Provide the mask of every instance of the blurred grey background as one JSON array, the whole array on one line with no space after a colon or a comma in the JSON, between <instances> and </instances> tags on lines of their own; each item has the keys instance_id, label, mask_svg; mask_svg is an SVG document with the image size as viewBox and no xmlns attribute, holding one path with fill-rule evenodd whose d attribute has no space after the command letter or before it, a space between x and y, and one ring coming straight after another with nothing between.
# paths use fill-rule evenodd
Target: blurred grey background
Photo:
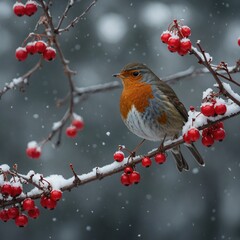
<instances>
[{"instance_id":1,"label":"blurred grey background","mask_svg":"<svg viewBox=\"0 0 240 240\"><path fill-rule=\"evenodd\" d=\"M240 137L239 117L224 122L227 133L226 140L208 149L198 144L199 149L206 160L206 168L199 168L186 151L191 168L189 172L179 173L170 155L167 163L161 166L154 164L148 170L137 165L137 170L141 173L142 179L138 186L125 187L120 184L120 174L82 186L69 193L65 191L63 200L54 211L41 210L41 217L36 221L31 220L25 229L17 228L13 222L0 223L1 239L67 240L88 239L92 240L111 239L164 239L173 240L177 239L214 240L222 239L235 240L240 239L240 169L239 146ZM237 45L237 39L240 34L239 22L240 18L239 12L240 4L238 0L226 1L176 1L146 1L128 0L115 1L99 0L91 12L72 29L60 37L61 45L67 57L71 60L70 66L78 72L73 81L80 87L113 81L112 74L119 71L126 63L137 61L145 63L159 76L167 76L186 69L191 66L199 67L193 56L180 57L176 54L171 54L159 40L160 34L174 18L181 19L192 28L192 43L200 39L203 46L213 57L215 63L225 60L232 66L239 57L240 49ZM4 95L0 102L1 122L0 126L1 142L0 146L1 162L11 165L17 163L21 172L26 173L31 169L42 173L46 176L57 173L67 178L72 175L68 163L73 163L77 173L86 173L96 166L102 166L112 162L112 155L119 143L133 149L140 140L128 131L120 119L119 110L119 102L120 90L102 93L91 96L88 100L77 105L75 112L83 116L86 126L76 139L69 139L63 135L61 148L53 149L49 143L44 149L41 160L31 160L24 155L27 142L31 140L41 141L50 131L52 123L60 119L67 107L57 108L55 104L56 99L64 97L68 90L67 80L64 75L58 59L53 62L44 63L43 69L34 74L25 92L11 91ZM26 17L18 18L12 14L12 1L1 0L0 5L0 30L1 34L0 55L0 87L13 78L25 73L38 59L36 55L23 62L17 62L14 56L15 50L33 29L41 11L31 18ZM199 106L203 91L215 83L210 75L206 75L201 77L180 81L172 86L188 109L189 105ZM85 0L76 2L68 17L69 21L83 11L90 2ZM53 15L55 19L61 14L67 1L53 1ZM142 153L157 147L155 143L147 142L141 150ZM240 77L236 73L235 80Z\"/></svg>"}]
</instances>

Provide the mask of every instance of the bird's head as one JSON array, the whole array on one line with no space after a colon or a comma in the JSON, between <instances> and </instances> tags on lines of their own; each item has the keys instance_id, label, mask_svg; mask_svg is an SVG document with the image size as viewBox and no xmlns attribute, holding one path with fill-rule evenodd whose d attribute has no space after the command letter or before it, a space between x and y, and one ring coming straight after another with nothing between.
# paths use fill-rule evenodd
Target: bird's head
<instances>
[{"instance_id":1,"label":"bird's head","mask_svg":"<svg viewBox=\"0 0 240 240\"><path fill-rule=\"evenodd\" d=\"M112 76L120 78L122 80L124 87L135 86L136 86L144 82L148 82L147 81L149 74L152 74L151 70L145 65L140 63L130 63L123 67L123 68L120 72L120 73L115 74Z\"/></svg>"}]
</instances>

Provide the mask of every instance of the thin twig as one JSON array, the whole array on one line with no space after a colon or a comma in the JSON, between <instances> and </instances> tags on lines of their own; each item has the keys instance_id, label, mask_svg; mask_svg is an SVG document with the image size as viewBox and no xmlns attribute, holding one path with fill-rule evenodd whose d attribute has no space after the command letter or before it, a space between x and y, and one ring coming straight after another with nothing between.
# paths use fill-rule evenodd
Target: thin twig
<instances>
[{"instance_id":1,"label":"thin twig","mask_svg":"<svg viewBox=\"0 0 240 240\"><path fill-rule=\"evenodd\" d=\"M49 134L47 138L42 141L39 145L42 146L53 139L54 136L58 133L59 133L58 139L55 145L58 146L60 145L60 142L62 130L65 125L70 118L71 118L72 114L69 109L68 109L62 118L59 122L59 125L57 127L53 128L51 132Z\"/></svg>"},{"instance_id":2,"label":"thin twig","mask_svg":"<svg viewBox=\"0 0 240 240\"><path fill-rule=\"evenodd\" d=\"M21 76L11 82L6 84L6 85L0 92L0 98L1 98L3 94L4 94L11 89L13 89L15 87L20 85L21 84L27 84L29 80L30 77L38 70L42 67L42 58L40 58L40 60L27 72Z\"/></svg>"},{"instance_id":3,"label":"thin twig","mask_svg":"<svg viewBox=\"0 0 240 240\"><path fill-rule=\"evenodd\" d=\"M69 25L68 24L65 28L61 29L60 29L56 32L61 33L67 31L69 31L70 28L75 26L83 16L85 16L95 4L96 4L97 0L94 0L80 15L72 20Z\"/></svg>"},{"instance_id":4,"label":"thin twig","mask_svg":"<svg viewBox=\"0 0 240 240\"><path fill-rule=\"evenodd\" d=\"M198 43L197 41L197 45L202 55L201 57L198 52L193 48L192 49L190 52L196 56L199 61L199 64L203 64L209 71L212 75L216 81L219 87L219 92L225 95L238 105L240 106L240 101L233 96L225 90L223 85L221 81L216 73L209 62L206 56L205 52L202 48L199 41Z\"/></svg>"},{"instance_id":5,"label":"thin twig","mask_svg":"<svg viewBox=\"0 0 240 240\"><path fill-rule=\"evenodd\" d=\"M58 32L64 20L67 16L68 12L75 2L75 0L69 0L64 12L61 17L58 23L56 28L55 29L55 33L59 33Z\"/></svg>"}]
</instances>

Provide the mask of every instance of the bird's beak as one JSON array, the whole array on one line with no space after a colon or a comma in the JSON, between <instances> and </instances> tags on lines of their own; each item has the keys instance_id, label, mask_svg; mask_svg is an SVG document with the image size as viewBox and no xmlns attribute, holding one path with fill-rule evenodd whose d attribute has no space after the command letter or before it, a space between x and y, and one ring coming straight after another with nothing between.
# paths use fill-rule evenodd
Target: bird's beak
<instances>
[{"instance_id":1,"label":"bird's beak","mask_svg":"<svg viewBox=\"0 0 240 240\"><path fill-rule=\"evenodd\" d=\"M118 77L119 78L120 77L120 73L117 73L112 75L114 77Z\"/></svg>"}]
</instances>

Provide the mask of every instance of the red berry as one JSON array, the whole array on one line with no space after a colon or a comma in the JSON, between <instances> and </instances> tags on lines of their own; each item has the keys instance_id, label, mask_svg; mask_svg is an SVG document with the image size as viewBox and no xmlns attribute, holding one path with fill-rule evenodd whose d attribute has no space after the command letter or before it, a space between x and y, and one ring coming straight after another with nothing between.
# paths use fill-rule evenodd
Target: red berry
<instances>
[{"instance_id":1,"label":"red berry","mask_svg":"<svg viewBox=\"0 0 240 240\"><path fill-rule=\"evenodd\" d=\"M184 51L188 51L191 50L192 46L192 44L190 40L186 38L182 38L184 39L181 39L180 44L180 49Z\"/></svg>"},{"instance_id":2,"label":"red berry","mask_svg":"<svg viewBox=\"0 0 240 240\"><path fill-rule=\"evenodd\" d=\"M37 41L35 44L36 52L40 53L41 54L45 52L47 47L47 44L43 41Z\"/></svg>"},{"instance_id":3,"label":"red berry","mask_svg":"<svg viewBox=\"0 0 240 240\"><path fill-rule=\"evenodd\" d=\"M224 115L226 113L227 109L227 108L225 104L219 104L215 105L214 109L216 114L220 115Z\"/></svg>"},{"instance_id":4,"label":"red berry","mask_svg":"<svg viewBox=\"0 0 240 240\"><path fill-rule=\"evenodd\" d=\"M15 14L16 15L20 17L24 15L25 13L25 5L24 4L20 2L16 2L13 6L13 10Z\"/></svg>"},{"instance_id":5,"label":"red berry","mask_svg":"<svg viewBox=\"0 0 240 240\"><path fill-rule=\"evenodd\" d=\"M28 147L26 150L26 152L27 156L34 159L38 159L41 155L41 151L40 147Z\"/></svg>"},{"instance_id":6,"label":"red berry","mask_svg":"<svg viewBox=\"0 0 240 240\"><path fill-rule=\"evenodd\" d=\"M214 143L214 138L210 135L206 135L208 136L203 136L202 139L202 143L204 146L211 147Z\"/></svg>"},{"instance_id":7,"label":"red berry","mask_svg":"<svg viewBox=\"0 0 240 240\"><path fill-rule=\"evenodd\" d=\"M172 47L168 45L167 47L169 51L173 53L178 51L177 47L176 49L172 48L170 48Z\"/></svg>"},{"instance_id":8,"label":"red berry","mask_svg":"<svg viewBox=\"0 0 240 240\"><path fill-rule=\"evenodd\" d=\"M4 209L0 211L0 219L5 222L6 222L10 219L8 214L8 210L6 210Z\"/></svg>"},{"instance_id":9,"label":"red berry","mask_svg":"<svg viewBox=\"0 0 240 240\"><path fill-rule=\"evenodd\" d=\"M194 112L192 111L195 111L195 107L194 106L190 106L189 110L190 108L190 111Z\"/></svg>"},{"instance_id":10,"label":"red berry","mask_svg":"<svg viewBox=\"0 0 240 240\"><path fill-rule=\"evenodd\" d=\"M185 37L189 37L191 34L191 29L187 26L182 26L181 28L181 32L184 38Z\"/></svg>"},{"instance_id":11,"label":"red berry","mask_svg":"<svg viewBox=\"0 0 240 240\"><path fill-rule=\"evenodd\" d=\"M131 184L129 175L125 173L124 172L121 176L121 183L126 186L129 186Z\"/></svg>"},{"instance_id":12,"label":"red berry","mask_svg":"<svg viewBox=\"0 0 240 240\"><path fill-rule=\"evenodd\" d=\"M162 37L160 37L162 42L166 44L167 44L170 37L171 37L171 33L168 31L164 31L161 36Z\"/></svg>"},{"instance_id":13,"label":"red berry","mask_svg":"<svg viewBox=\"0 0 240 240\"><path fill-rule=\"evenodd\" d=\"M213 136L214 140L221 141L225 138L225 130L221 128L217 129L213 131Z\"/></svg>"},{"instance_id":14,"label":"red berry","mask_svg":"<svg viewBox=\"0 0 240 240\"><path fill-rule=\"evenodd\" d=\"M77 128L74 126L70 126L66 128L66 135L69 137L73 138L77 136Z\"/></svg>"},{"instance_id":15,"label":"red berry","mask_svg":"<svg viewBox=\"0 0 240 240\"><path fill-rule=\"evenodd\" d=\"M27 48L20 47L16 49L15 55L17 60L22 61L26 60L28 55L28 53L26 49Z\"/></svg>"},{"instance_id":16,"label":"red berry","mask_svg":"<svg viewBox=\"0 0 240 240\"><path fill-rule=\"evenodd\" d=\"M40 209L39 211L38 207L35 206L34 208L28 211L28 216L35 219L39 217L40 213Z\"/></svg>"},{"instance_id":17,"label":"red berry","mask_svg":"<svg viewBox=\"0 0 240 240\"><path fill-rule=\"evenodd\" d=\"M48 197L44 195L42 197L41 195L40 203L42 207L47 208L47 201Z\"/></svg>"},{"instance_id":18,"label":"red berry","mask_svg":"<svg viewBox=\"0 0 240 240\"><path fill-rule=\"evenodd\" d=\"M16 207L12 207L8 209L7 214L8 212L8 217L11 219L15 219L19 214L19 209Z\"/></svg>"},{"instance_id":19,"label":"red berry","mask_svg":"<svg viewBox=\"0 0 240 240\"><path fill-rule=\"evenodd\" d=\"M133 172L133 168L130 166L128 166L124 168L124 173L129 174Z\"/></svg>"},{"instance_id":20,"label":"red berry","mask_svg":"<svg viewBox=\"0 0 240 240\"><path fill-rule=\"evenodd\" d=\"M237 41L239 46L240 46L240 36Z\"/></svg>"},{"instance_id":21,"label":"red berry","mask_svg":"<svg viewBox=\"0 0 240 240\"><path fill-rule=\"evenodd\" d=\"M122 162L124 159L124 153L121 151L116 151L113 156L114 160L118 162Z\"/></svg>"},{"instance_id":22,"label":"red berry","mask_svg":"<svg viewBox=\"0 0 240 240\"><path fill-rule=\"evenodd\" d=\"M191 141L187 133L186 132L183 136L183 139L185 143L190 144L191 142Z\"/></svg>"},{"instance_id":23,"label":"red berry","mask_svg":"<svg viewBox=\"0 0 240 240\"><path fill-rule=\"evenodd\" d=\"M37 12L37 3L35 1L29 0L25 5L25 13L27 16L31 16L35 13Z\"/></svg>"},{"instance_id":24,"label":"red berry","mask_svg":"<svg viewBox=\"0 0 240 240\"><path fill-rule=\"evenodd\" d=\"M145 157L143 158L141 164L142 162L142 166L146 167L150 167L152 163L151 159L149 157Z\"/></svg>"},{"instance_id":25,"label":"red berry","mask_svg":"<svg viewBox=\"0 0 240 240\"><path fill-rule=\"evenodd\" d=\"M212 134L212 128L206 128L204 129L203 129L202 134L203 138L205 136L211 136Z\"/></svg>"},{"instance_id":26,"label":"red berry","mask_svg":"<svg viewBox=\"0 0 240 240\"><path fill-rule=\"evenodd\" d=\"M47 198L46 201L46 208L51 210L55 209L57 205L57 201L52 200L51 198Z\"/></svg>"},{"instance_id":27,"label":"red berry","mask_svg":"<svg viewBox=\"0 0 240 240\"><path fill-rule=\"evenodd\" d=\"M210 117L215 115L214 105L210 103L209 104L205 104L201 106L201 113L205 116Z\"/></svg>"},{"instance_id":28,"label":"red berry","mask_svg":"<svg viewBox=\"0 0 240 240\"><path fill-rule=\"evenodd\" d=\"M33 42L29 42L26 46L26 50L30 55L31 53L31 55L36 53L37 52L35 47L35 43Z\"/></svg>"},{"instance_id":29,"label":"red berry","mask_svg":"<svg viewBox=\"0 0 240 240\"><path fill-rule=\"evenodd\" d=\"M19 196L22 192L22 187L20 186L12 186L11 196L14 197L15 197Z\"/></svg>"},{"instance_id":30,"label":"red berry","mask_svg":"<svg viewBox=\"0 0 240 240\"><path fill-rule=\"evenodd\" d=\"M155 162L159 164L163 164L166 160L166 155L163 153L159 153L155 155Z\"/></svg>"},{"instance_id":31,"label":"red berry","mask_svg":"<svg viewBox=\"0 0 240 240\"><path fill-rule=\"evenodd\" d=\"M55 49L51 47L47 47L43 54L44 59L48 61L50 61L54 59L55 59L56 55L56 50Z\"/></svg>"},{"instance_id":32,"label":"red berry","mask_svg":"<svg viewBox=\"0 0 240 240\"><path fill-rule=\"evenodd\" d=\"M188 50L184 50L180 48L177 50L177 51L180 56L184 56L188 54Z\"/></svg>"},{"instance_id":33,"label":"red berry","mask_svg":"<svg viewBox=\"0 0 240 240\"><path fill-rule=\"evenodd\" d=\"M73 120L71 124L76 127L78 131L82 130L84 127L84 123L82 119L73 119Z\"/></svg>"},{"instance_id":34,"label":"red berry","mask_svg":"<svg viewBox=\"0 0 240 240\"><path fill-rule=\"evenodd\" d=\"M11 195L12 190L12 186L8 183L4 183L2 187L1 186L1 191L2 195L6 196Z\"/></svg>"},{"instance_id":35,"label":"red berry","mask_svg":"<svg viewBox=\"0 0 240 240\"><path fill-rule=\"evenodd\" d=\"M20 227L23 227L27 225L28 223L28 218L25 214L21 214L15 218L15 224Z\"/></svg>"},{"instance_id":36,"label":"red berry","mask_svg":"<svg viewBox=\"0 0 240 240\"><path fill-rule=\"evenodd\" d=\"M52 190L50 194L50 198L55 201L59 201L62 197L62 192L59 190Z\"/></svg>"},{"instance_id":37,"label":"red berry","mask_svg":"<svg viewBox=\"0 0 240 240\"><path fill-rule=\"evenodd\" d=\"M140 175L137 171L133 171L129 176L130 183L138 184L140 181Z\"/></svg>"},{"instance_id":38,"label":"red berry","mask_svg":"<svg viewBox=\"0 0 240 240\"><path fill-rule=\"evenodd\" d=\"M180 45L180 38L177 36L172 36L168 39L168 43L169 49L176 50L178 50Z\"/></svg>"},{"instance_id":39,"label":"red berry","mask_svg":"<svg viewBox=\"0 0 240 240\"><path fill-rule=\"evenodd\" d=\"M222 122L218 122L214 124L214 126L216 129L220 128L224 129L224 123Z\"/></svg>"},{"instance_id":40,"label":"red berry","mask_svg":"<svg viewBox=\"0 0 240 240\"><path fill-rule=\"evenodd\" d=\"M27 211L33 209L35 207L35 203L34 200L31 199L31 198L27 198L23 200L22 205L23 209Z\"/></svg>"},{"instance_id":41,"label":"red berry","mask_svg":"<svg viewBox=\"0 0 240 240\"><path fill-rule=\"evenodd\" d=\"M190 131L189 129L187 134L190 140L190 141L194 142L198 140L200 138L200 134L198 129L194 128L191 128Z\"/></svg>"}]
</instances>

